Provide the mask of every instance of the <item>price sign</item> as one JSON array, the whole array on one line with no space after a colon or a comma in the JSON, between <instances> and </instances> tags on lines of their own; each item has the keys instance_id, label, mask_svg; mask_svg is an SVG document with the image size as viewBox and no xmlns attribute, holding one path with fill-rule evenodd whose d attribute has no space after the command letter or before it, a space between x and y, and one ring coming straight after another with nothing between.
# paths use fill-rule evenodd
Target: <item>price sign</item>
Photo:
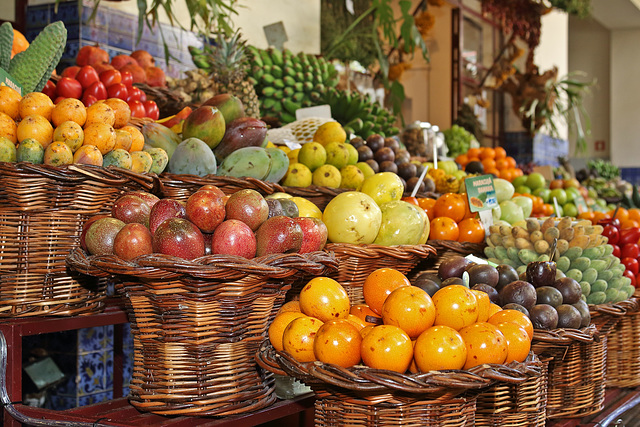
<instances>
[{"instance_id":1,"label":"price sign","mask_svg":"<svg viewBox=\"0 0 640 427\"><path fill-rule=\"evenodd\" d=\"M489 210L495 208L498 204L492 175L488 174L475 177L465 178L465 184L468 200L471 212L479 212Z\"/></svg>"}]
</instances>

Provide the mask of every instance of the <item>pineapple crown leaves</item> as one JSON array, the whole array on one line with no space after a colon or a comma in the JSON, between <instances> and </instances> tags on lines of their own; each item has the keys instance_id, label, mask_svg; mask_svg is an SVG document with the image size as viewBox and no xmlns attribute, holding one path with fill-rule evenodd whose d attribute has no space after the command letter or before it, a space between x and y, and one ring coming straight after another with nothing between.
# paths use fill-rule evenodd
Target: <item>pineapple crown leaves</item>
<instances>
[{"instance_id":1,"label":"pineapple crown leaves","mask_svg":"<svg viewBox=\"0 0 640 427\"><path fill-rule=\"evenodd\" d=\"M202 50L192 45L188 47L195 65L200 68L223 79L239 75L244 75L248 66L248 58L246 54L246 40L242 40L240 31L236 30L231 36L227 37L222 33L218 33L214 39L208 38Z\"/></svg>"}]
</instances>

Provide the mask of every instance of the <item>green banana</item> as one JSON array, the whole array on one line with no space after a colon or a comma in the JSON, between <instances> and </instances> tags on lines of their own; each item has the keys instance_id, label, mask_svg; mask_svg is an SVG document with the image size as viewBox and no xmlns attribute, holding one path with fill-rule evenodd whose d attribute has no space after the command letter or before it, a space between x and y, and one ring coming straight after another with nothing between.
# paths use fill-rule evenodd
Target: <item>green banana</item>
<instances>
[{"instance_id":1,"label":"green banana","mask_svg":"<svg viewBox=\"0 0 640 427\"><path fill-rule=\"evenodd\" d=\"M293 115L289 113L285 112L281 112L280 114L280 118L283 123L291 123L295 121L296 121L296 117Z\"/></svg>"},{"instance_id":2,"label":"green banana","mask_svg":"<svg viewBox=\"0 0 640 427\"><path fill-rule=\"evenodd\" d=\"M283 72L282 68L278 65L274 64L271 68L271 70L270 70L272 75L277 78L282 78L283 76Z\"/></svg>"},{"instance_id":3,"label":"green banana","mask_svg":"<svg viewBox=\"0 0 640 427\"><path fill-rule=\"evenodd\" d=\"M265 73L262 77L261 80L262 83L269 85L273 85L276 79L275 78L273 75Z\"/></svg>"},{"instance_id":4,"label":"green banana","mask_svg":"<svg viewBox=\"0 0 640 427\"><path fill-rule=\"evenodd\" d=\"M260 53L257 47L249 45L250 46L247 46L248 51L251 55L251 60L253 61L254 65L257 65L261 69L264 65Z\"/></svg>"},{"instance_id":5,"label":"green banana","mask_svg":"<svg viewBox=\"0 0 640 427\"><path fill-rule=\"evenodd\" d=\"M266 98L262 103L262 107L265 109L270 109L278 102L276 99L272 98Z\"/></svg>"},{"instance_id":6,"label":"green banana","mask_svg":"<svg viewBox=\"0 0 640 427\"><path fill-rule=\"evenodd\" d=\"M276 89L272 87L264 87L261 92L263 96L267 97L271 97L275 95Z\"/></svg>"},{"instance_id":7,"label":"green banana","mask_svg":"<svg viewBox=\"0 0 640 427\"><path fill-rule=\"evenodd\" d=\"M284 62L282 53L280 50L273 48L272 47L269 51L273 64L280 66L282 66Z\"/></svg>"},{"instance_id":8,"label":"green banana","mask_svg":"<svg viewBox=\"0 0 640 427\"><path fill-rule=\"evenodd\" d=\"M288 86L283 89L283 93L286 98L291 98L295 92L295 91L292 87Z\"/></svg>"},{"instance_id":9,"label":"green banana","mask_svg":"<svg viewBox=\"0 0 640 427\"><path fill-rule=\"evenodd\" d=\"M260 56L264 65L266 66L268 65L269 66L273 65L273 62L270 55L269 54L266 50L260 50Z\"/></svg>"},{"instance_id":10,"label":"green banana","mask_svg":"<svg viewBox=\"0 0 640 427\"><path fill-rule=\"evenodd\" d=\"M283 79L285 85L290 87L294 87L296 83L295 79L294 79L290 76L285 76Z\"/></svg>"},{"instance_id":11,"label":"green banana","mask_svg":"<svg viewBox=\"0 0 640 427\"><path fill-rule=\"evenodd\" d=\"M285 98L282 103L285 110L290 113L295 115L296 110L300 109L301 107L302 106L290 100Z\"/></svg>"},{"instance_id":12,"label":"green banana","mask_svg":"<svg viewBox=\"0 0 640 427\"><path fill-rule=\"evenodd\" d=\"M278 89L282 89L286 86L285 85L282 79L274 79L272 83L274 84L272 85Z\"/></svg>"},{"instance_id":13,"label":"green banana","mask_svg":"<svg viewBox=\"0 0 640 427\"><path fill-rule=\"evenodd\" d=\"M300 102L305 98L305 94L301 92L296 92L291 96L292 101L296 102Z\"/></svg>"}]
</instances>

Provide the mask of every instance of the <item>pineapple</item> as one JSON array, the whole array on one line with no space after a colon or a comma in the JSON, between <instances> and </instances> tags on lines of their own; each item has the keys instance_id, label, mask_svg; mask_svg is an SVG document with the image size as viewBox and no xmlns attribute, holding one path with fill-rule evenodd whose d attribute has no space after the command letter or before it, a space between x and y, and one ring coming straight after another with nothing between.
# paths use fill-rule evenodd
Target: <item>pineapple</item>
<instances>
[{"instance_id":1,"label":"pineapple","mask_svg":"<svg viewBox=\"0 0 640 427\"><path fill-rule=\"evenodd\" d=\"M260 105L258 97L253 86L247 79L246 69L247 67L246 46L246 41L241 40L239 30L228 39L220 34L217 38L215 44L210 46L209 60L212 67L212 76L215 82L216 89L216 93L229 93L239 98L243 104L245 109L245 114L249 117L260 118Z\"/></svg>"}]
</instances>

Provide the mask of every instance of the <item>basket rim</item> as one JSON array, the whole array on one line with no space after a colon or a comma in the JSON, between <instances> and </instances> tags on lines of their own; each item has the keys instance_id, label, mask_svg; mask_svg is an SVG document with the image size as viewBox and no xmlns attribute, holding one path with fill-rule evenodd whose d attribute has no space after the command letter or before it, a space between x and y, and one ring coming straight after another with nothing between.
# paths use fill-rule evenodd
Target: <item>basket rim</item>
<instances>
[{"instance_id":1,"label":"basket rim","mask_svg":"<svg viewBox=\"0 0 640 427\"><path fill-rule=\"evenodd\" d=\"M532 342L532 346L537 343L535 342L547 344L554 346L563 347L571 345L578 342L588 344L600 340L600 333L594 323L581 329L563 328L557 328L552 330L534 329L534 332Z\"/></svg>"},{"instance_id":2,"label":"basket rim","mask_svg":"<svg viewBox=\"0 0 640 427\"><path fill-rule=\"evenodd\" d=\"M538 357L532 351L525 363L513 362L509 365L485 364L466 370L447 370L413 374L399 373L387 370L371 368L361 365L349 368L343 368L336 365L316 361L312 362L299 362L285 352L276 351L266 338L261 344L255 356L256 362L263 368L277 374L293 376L308 382L319 382L358 392L382 392L397 391L414 394L437 394L456 391L460 393L487 387L497 382L518 383L526 381L533 375L540 375L542 366Z\"/></svg>"},{"instance_id":3,"label":"basket rim","mask_svg":"<svg viewBox=\"0 0 640 427\"><path fill-rule=\"evenodd\" d=\"M112 275L123 276L132 276L143 279L161 279L165 280L185 278L206 279L223 279L229 281L251 275L261 276L265 279L280 279L293 276L301 272L316 275L322 275L331 270L336 270L338 264L333 253L321 251L304 254L295 253L287 254L273 254L251 259L247 259L232 255L208 255L191 260L157 253L140 256L130 261L126 261L114 255L88 255L82 248L74 248L66 258L66 263L71 269L89 276L106 277Z\"/></svg>"},{"instance_id":4,"label":"basket rim","mask_svg":"<svg viewBox=\"0 0 640 427\"><path fill-rule=\"evenodd\" d=\"M374 258L390 257L398 259L426 258L437 255L437 250L429 244L403 245L386 246L375 244L330 243L327 243L324 248L324 251L332 252L339 256L350 256L369 259Z\"/></svg>"},{"instance_id":5,"label":"basket rim","mask_svg":"<svg viewBox=\"0 0 640 427\"><path fill-rule=\"evenodd\" d=\"M259 190L267 194L272 194L278 192L285 192L284 188L277 183L270 182L250 177L239 178L230 176L223 176L211 174L203 176L188 174L175 174L165 171L158 175L158 177L160 187L162 192L164 186L174 184L184 184L199 185L203 186L209 184L220 186L225 186L234 185L242 188L255 189Z\"/></svg>"}]
</instances>

